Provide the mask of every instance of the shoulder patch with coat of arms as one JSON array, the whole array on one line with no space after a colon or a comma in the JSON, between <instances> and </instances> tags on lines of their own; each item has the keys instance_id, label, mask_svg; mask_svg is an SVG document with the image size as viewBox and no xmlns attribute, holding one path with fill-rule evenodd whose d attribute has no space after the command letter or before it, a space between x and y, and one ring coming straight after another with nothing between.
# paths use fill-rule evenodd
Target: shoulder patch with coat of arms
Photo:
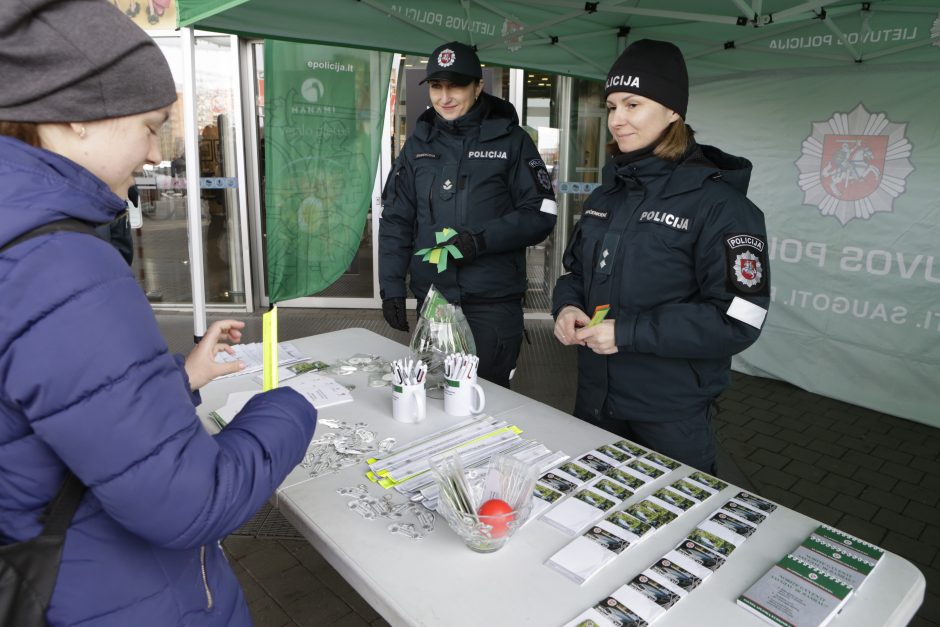
<instances>
[{"instance_id":1,"label":"shoulder patch with coat of arms","mask_svg":"<svg viewBox=\"0 0 940 627\"><path fill-rule=\"evenodd\" d=\"M543 160L539 158L530 159L527 163L536 185L539 190L543 195L547 194L554 195L551 177Z\"/></svg>"},{"instance_id":2,"label":"shoulder patch with coat of arms","mask_svg":"<svg viewBox=\"0 0 940 627\"><path fill-rule=\"evenodd\" d=\"M723 239L725 244L727 264L727 283L730 290L735 293L750 295L769 295L767 252L766 241L764 237L751 234L740 233L738 234L726 234Z\"/></svg>"}]
</instances>

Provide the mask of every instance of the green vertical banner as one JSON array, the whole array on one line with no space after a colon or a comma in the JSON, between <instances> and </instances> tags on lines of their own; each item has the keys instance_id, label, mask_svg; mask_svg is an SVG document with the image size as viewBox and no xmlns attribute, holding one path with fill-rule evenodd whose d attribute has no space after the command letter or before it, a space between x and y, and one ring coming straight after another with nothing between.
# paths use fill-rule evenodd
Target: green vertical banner
<instances>
[{"instance_id":1,"label":"green vertical banner","mask_svg":"<svg viewBox=\"0 0 940 627\"><path fill-rule=\"evenodd\" d=\"M269 298L273 302L316 294L332 284L346 271L359 248L369 210L381 142L384 112L391 68L392 54L355 49L265 40L265 111L264 134L267 265Z\"/></svg>"}]
</instances>

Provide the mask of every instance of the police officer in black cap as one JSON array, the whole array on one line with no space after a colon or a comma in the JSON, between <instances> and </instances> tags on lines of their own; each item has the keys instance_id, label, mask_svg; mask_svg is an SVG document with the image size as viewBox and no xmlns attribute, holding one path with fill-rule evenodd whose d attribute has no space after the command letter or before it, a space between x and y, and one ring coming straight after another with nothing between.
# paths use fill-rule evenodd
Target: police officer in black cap
<instances>
[{"instance_id":1,"label":"police officer in black cap","mask_svg":"<svg viewBox=\"0 0 940 627\"><path fill-rule=\"evenodd\" d=\"M589 196L563 258L567 273L558 279L553 295L554 333L560 343L579 346L576 416L702 470L714 472L716 451L712 425L717 398L729 383L731 357L757 341L767 313L770 284L764 215L745 195L752 167L750 161L695 142L693 130L685 123L688 101L688 75L680 49L668 42L644 39L632 43L610 68L605 93L614 157L604 168L602 185ZM590 324L596 307L609 304L609 313L603 323Z\"/></svg>"},{"instance_id":2,"label":"police officer in black cap","mask_svg":"<svg viewBox=\"0 0 940 627\"><path fill-rule=\"evenodd\" d=\"M483 91L482 70L475 50L457 41L439 46L428 60L426 77L432 106L418 118L415 130L397 158L383 193L384 206L379 235L379 275L384 318L394 329L409 331L405 307L406 275L410 273L410 288L420 304L433 284L449 302L460 305L472 330L480 362L479 376L507 387L520 350L524 330L522 300L527 287L525 247L539 243L553 230L557 212L550 176L530 136L521 128L513 105ZM447 227L457 232L452 242L462 254L442 272L413 253L437 245L435 234Z\"/></svg>"}]
</instances>

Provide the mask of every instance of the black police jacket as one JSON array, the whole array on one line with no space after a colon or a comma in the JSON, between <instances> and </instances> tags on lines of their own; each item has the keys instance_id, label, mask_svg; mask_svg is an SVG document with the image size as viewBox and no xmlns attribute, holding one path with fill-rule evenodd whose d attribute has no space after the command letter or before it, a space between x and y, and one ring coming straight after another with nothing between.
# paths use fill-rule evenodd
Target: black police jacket
<instances>
[{"instance_id":1,"label":"black police jacket","mask_svg":"<svg viewBox=\"0 0 940 627\"><path fill-rule=\"evenodd\" d=\"M482 92L477 104L467 114L452 122L443 121L432 108L420 116L415 130L396 160L383 191L383 207L379 235L379 276L382 299L405 297L405 277L410 268L411 290L419 300L424 298L432 284L452 303L495 302L519 299L527 289L525 248L543 240L553 230L557 212L550 177L533 141L519 125L514 107L503 100ZM436 245L435 234L446 227L479 235L478 258L461 266L450 262L443 273L413 253Z\"/></svg>"},{"instance_id":2,"label":"black police jacket","mask_svg":"<svg viewBox=\"0 0 940 627\"><path fill-rule=\"evenodd\" d=\"M655 421L682 419L702 415L730 381L730 358L757 340L769 305L769 271L763 213L745 197L751 169L750 162L708 146L692 145L683 160L676 162L648 156L628 164L616 157L604 167L602 185L589 196L563 258L567 273L558 279L553 294L553 314L572 304L591 316L598 305L610 304L609 320L614 320L618 352L606 357L579 346L579 382L575 413L578 417Z\"/></svg>"}]
</instances>

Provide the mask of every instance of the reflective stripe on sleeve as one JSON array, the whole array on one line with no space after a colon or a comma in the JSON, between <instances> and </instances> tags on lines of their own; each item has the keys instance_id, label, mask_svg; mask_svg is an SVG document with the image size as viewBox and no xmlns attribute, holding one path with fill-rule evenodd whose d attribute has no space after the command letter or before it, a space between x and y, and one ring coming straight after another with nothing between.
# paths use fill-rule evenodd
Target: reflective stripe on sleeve
<instances>
[{"instance_id":1,"label":"reflective stripe on sleeve","mask_svg":"<svg viewBox=\"0 0 940 627\"><path fill-rule=\"evenodd\" d=\"M740 297L734 297L727 311L727 315L756 328L761 329L768 310Z\"/></svg>"},{"instance_id":2,"label":"reflective stripe on sleeve","mask_svg":"<svg viewBox=\"0 0 940 627\"><path fill-rule=\"evenodd\" d=\"M553 215L557 215L557 205L555 201L547 199L543 199L541 204L540 211Z\"/></svg>"}]
</instances>

